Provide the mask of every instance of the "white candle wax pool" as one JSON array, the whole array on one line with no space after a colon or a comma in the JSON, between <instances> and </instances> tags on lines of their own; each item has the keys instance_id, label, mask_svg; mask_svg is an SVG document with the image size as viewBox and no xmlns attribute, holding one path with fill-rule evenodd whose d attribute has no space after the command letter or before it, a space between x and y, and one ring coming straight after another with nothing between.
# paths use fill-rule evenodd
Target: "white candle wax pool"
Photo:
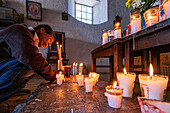
<instances>
[{"instance_id":1,"label":"white candle wax pool","mask_svg":"<svg viewBox=\"0 0 170 113\"><path fill-rule=\"evenodd\" d=\"M149 99L162 100L163 100L164 92L166 90L168 82L168 77L166 76L161 75L159 76L153 76L151 77L144 74L140 74L139 77L140 86L141 92L143 97L145 97Z\"/></svg>"},{"instance_id":2,"label":"white candle wax pool","mask_svg":"<svg viewBox=\"0 0 170 113\"><path fill-rule=\"evenodd\" d=\"M138 19L131 20L131 34L133 34L141 30L141 21L138 17Z\"/></svg>"},{"instance_id":3,"label":"white candle wax pool","mask_svg":"<svg viewBox=\"0 0 170 113\"><path fill-rule=\"evenodd\" d=\"M90 78L89 77L85 78L85 88L87 93L90 92L94 91L93 90L93 86L94 78Z\"/></svg>"},{"instance_id":4,"label":"white candle wax pool","mask_svg":"<svg viewBox=\"0 0 170 113\"><path fill-rule=\"evenodd\" d=\"M121 38L121 28L117 29L115 29L114 32L115 39L120 38Z\"/></svg>"},{"instance_id":5,"label":"white candle wax pool","mask_svg":"<svg viewBox=\"0 0 170 113\"><path fill-rule=\"evenodd\" d=\"M136 77L136 74L134 73L129 73L125 74L120 72L118 72L116 73L118 82L120 87L124 88L123 95L123 97L132 97L133 95L134 82Z\"/></svg>"},{"instance_id":6,"label":"white candle wax pool","mask_svg":"<svg viewBox=\"0 0 170 113\"><path fill-rule=\"evenodd\" d=\"M124 88L118 87L113 88L112 86L107 86L106 89L105 96L107 96L108 103L110 107L115 108L120 108L122 99L123 89Z\"/></svg>"},{"instance_id":7,"label":"white candle wax pool","mask_svg":"<svg viewBox=\"0 0 170 113\"><path fill-rule=\"evenodd\" d=\"M56 75L57 80L57 84L60 85L61 85L64 79L64 74L63 74L60 72L61 73Z\"/></svg>"},{"instance_id":8,"label":"white candle wax pool","mask_svg":"<svg viewBox=\"0 0 170 113\"><path fill-rule=\"evenodd\" d=\"M78 81L79 86L84 86L84 76L82 75L76 75L77 83Z\"/></svg>"}]
</instances>

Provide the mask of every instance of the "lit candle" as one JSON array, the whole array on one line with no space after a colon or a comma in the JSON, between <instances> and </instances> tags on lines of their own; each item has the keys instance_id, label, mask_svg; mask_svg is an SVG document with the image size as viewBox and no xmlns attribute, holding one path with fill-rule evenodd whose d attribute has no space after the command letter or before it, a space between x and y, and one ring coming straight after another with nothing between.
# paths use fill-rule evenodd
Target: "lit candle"
<instances>
[{"instance_id":1,"label":"lit candle","mask_svg":"<svg viewBox=\"0 0 170 113\"><path fill-rule=\"evenodd\" d=\"M79 73L82 73L83 75L83 63L80 63L79 66Z\"/></svg>"},{"instance_id":2,"label":"lit candle","mask_svg":"<svg viewBox=\"0 0 170 113\"><path fill-rule=\"evenodd\" d=\"M75 75L75 61L73 64L73 75Z\"/></svg>"},{"instance_id":3,"label":"lit candle","mask_svg":"<svg viewBox=\"0 0 170 113\"><path fill-rule=\"evenodd\" d=\"M104 44L108 43L108 36L107 32L104 32L102 35L102 44Z\"/></svg>"},{"instance_id":4,"label":"lit candle","mask_svg":"<svg viewBox=\"0 0 170 113\"><path fill-rule=\"evenodd\" d=\"M84 77L80 72L79 75L76 75L77 83L78 81L79 86L84 86Z\"/></svg>"},{"instance_id":5,"label":"lit candle","mask_svg":"<svg viewBox=\"0 0 170 113\"><path fill-rule=\"evenodd\" d=\"M148 27L153 25L157 23L158 23L158 17L156 16L148 16L148 21L146 21L146 26Z\"/></svg>"},{"instance_id":6,"label":"lit candle","mask_svg":"<svg viewBox=\"0 0 170 113\"><path fill-rule=\"evenodd\" d=\"M165 11L165 13L167 18L170 18L170 0L165 0L165 4L164 2L163 7Z\"/></svg>"},{"instance_id":7,"label":"lit candle","mask_svg":"<svg viewBox=\"0 0 170 113\"><path fill-rule=\"evenodd\" d=\"M60 73L56 75L57 80L57 84L60 85L61 85L64 79L64 74L61 73L63 72L58 72Z\"/></svg>"},{"instance_id":8,"label":"lit candle","mask_svg":"<svg viewBox=\"0 0 170 113\"><path fill-rule=\"evenodd\" d=\"M117 38L121 38L121 31L120 22L116 22L118 23L115 23L116 29L115 27L114 34L115 40Z\"/></svg>"},{"instance_id":9,"label":"lit candle","mask_svg":"<svg viewBox=\"0 0 170 113\"><path fill-rule=\"evenodd\" d=\"M90 73L88 78L87 76L85 79L85 88L87 93L90 92L94 91L93 90L93 86L94 78L91 77L91 75Z\"/></svg>"},{"instance_id":10,"label":"lit candle","mask_svg":"<svg viewBox=\"0 0 170 113\"><path fill-rule=\"evenodd\" d=\"M133 34L141 30L141 18L135 18L135 16L132 16L131 23L131 33Z\"/></svg>"},{"instance_id":11,"label":"lit candle","mask_svg":"<svg viewBox=\"0 0 170 113\"><path fill-rule=\"evenodd\" d=\"M100 76L100 74L94 72L90 72L92 78L94 78L94 86L96 83L96 81L97 83Z\"/></svg>"},{"instance_id":12,"label":"lit candle","mask_svg":"<svg viewBox=\"0 0 170 113\"><path fill-rule=\"evenodd\" d=\"M153 67L154 66L150 65L150 76L149 76L145 74L139 74L140 89L141 89L142 96L148 98L148 99L163 100L164 92L164 90L165 92L167 87L168 81L168 76L162 75L154 75L153 72Z\"/></svg>"},{"instance_id":13,"label":"lit candle","mask_svg":"<svg viewBox=\"0 0 170 113\"><path fill-rule=\"evenodd\" d=\"M137 74L133 73L128 72L128 74L125 68L124 69L124 73L120 72L118 72L116 73L118 81L120 87L124 88L123 95L123 97L132 97L133 95L134 82L136 77L136 75Z\"/></svg>"},{"instance_id":14,"label":"lit candle","mask_svg":"<svg viewBox=\"0 0 170 113\"><path fill-rule=\"evenodd\" d=\"M77 65L79 64L75 63L75 76L77 73Z\"/></svg>"},{"instance_id":15,"label":"lit candle","mask_svg":"<svg viewBox=\"0 0 170 113\"><path fill-rule=\"evenodd\" d=\"M105 97L106 95L107 97L108 103L110 107L115 108L120 108L122 99L123 90L124 89L120 87L116 87L117 83L115 80L113 87L112 85L111 87L111 85L106 87Z\"/></svg>"}]
</instances>

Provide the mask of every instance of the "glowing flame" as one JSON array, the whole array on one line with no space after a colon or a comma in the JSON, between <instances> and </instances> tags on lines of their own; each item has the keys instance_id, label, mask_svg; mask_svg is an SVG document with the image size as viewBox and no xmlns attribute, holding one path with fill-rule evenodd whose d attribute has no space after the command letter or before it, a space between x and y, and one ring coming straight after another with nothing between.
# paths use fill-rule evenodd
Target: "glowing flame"
<instances>
[{"instance_id":1,"label":"glowing flame","mask_svg":"<svg viewBox=\"0 0 170 113\"><path fill-rule=\"evenodd\" d=\"M60 62L60 60L57 61Z\"/></svg>"},{"instance_id":2,"label":"glowing flame","mask_svg":"<svg viewBox=\"0 0 170 113\"><path fill-rule=\"evenodd\" d=\"M74 61L73 66L75 66L75 62Z\"/></svg>"},{"instance_id":3,"label":"glowing flame","mask_svg":"<svg viewBox=\"0 0 170 113\"><path fill-rule=\"evenodd\" d=\"M150 76L153 76L153 67L151 63L150 66Z\"/></svg>"},{"instance_id":4,"label":"glowing flame","mask_svg":"<svg viewBox=\"0 0 170 113\"><path fill-rule=\"evenodd\" d=\"M127 74L127 72L125 68L123 68L124 74Z\"/></svg>"},{"instance_id":5,"label":"glowing flame","mask_svg":"<svg viewBox=\"0 0 170 113\"><path fill-rule=\"evenodd\" d=\"M91 74L89 74L89 78L91 78Z\"/></svg>"},{"instance_id":6,"label":"glowing flame","mask_svg":"<svg viewBox=\"0 0 170 113\"><path fill-rule=\"evenodd\" d=\"M133 19L135 19L135 16L132 16Z\"/></svg>"},{"instance_id":7,"label":"glowing flame","mask_svg":"<svg viewBox=\"0 0 170 113\"><path fill-rule=\"evenodd\" d=\"M113 89L114 88L117 86L117 82L115 81L113 85Z\"/></svg>"},{"instance_id":8,"label":"glowing flame","mask_svg":"<svg viewBox=\"0 0 170 113\"><path fill-rule=\"evenodd\" d=\"M79 66L83 66L83 63L80 63Z\"/></svg>"},{"instance_id":9,"label":"glowing flame","mask_svg":"<svg viewBox=\"0 0 170 113\"><path fill-rule=\"evenodd\" d=\"M115 23L115 27L118 28L120 26L120 22L116 22L118 23Z\"/></svg>"},{"instance_id":10,"label":"glowing flame","mask_svg":"<svg viewBox=\"0 0 170 113\"><path fill-rule=\"evenodd\" d=\"M62 73L63 72L59 72L60 76Z\"/></svg>"},{"instance_id":11,"label":"glowing flame","mask_svg":"<svg viewBox=\"0 0 170 113\"><path fill-rule=\"evenodd\" d=\"M74 65L77 66L77 63Z\"/></svg>"},{"instance_id":12,"label":"glowing flame","mask_svg":"<svg viewBox=\"0 0 170 113\"><path fill-rule=\"evenodd\" d=\"M81 73L78 74L81 75Z\"/></svg>"},{"instance_id":13,"label":"glowing flame","mask_svg":"<svg viewBox=\"0 0 170 113\"><path fill-rule=\"evenodd\" d=\"M57 45L60 43L56 42Z\"/></svg>"},{"instance_id":14,"label":"glowing flame","mask_svg":"<svg viewBox=\"0 0 170 113\"><path fill-rule=\"evenodd\" d=\"M63 45L60 45L60 49L62 46Z\"/></svg>"}]
</instances>

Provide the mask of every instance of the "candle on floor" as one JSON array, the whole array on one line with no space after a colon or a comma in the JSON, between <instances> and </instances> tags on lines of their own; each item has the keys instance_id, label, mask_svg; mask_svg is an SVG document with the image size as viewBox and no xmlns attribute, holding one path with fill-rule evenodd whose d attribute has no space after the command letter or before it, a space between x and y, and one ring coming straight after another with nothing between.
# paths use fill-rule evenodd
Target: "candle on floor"
<instances>
[{"instance_id":1,"label":"candle on floor","mask_svg":"<svg viewBox=\"0 0 170 113\"><path fill-rule=\"evenodd\" d=\"M154 75L153 72L153 68L151 64L150 65L150 76L149 76L145 74L139 74L139 80L141 92L143 97L145 97L149 99L162 100L163 100L164 94L166 90L168 82L168 76L162 75Z\"/></svg>"},{"instance_id":2,"label":"candle on floor","mask_svg":"<svg viewBox=\"0 0 170 113\"><path fill-rule=\"evenodd\" d=\"M83 63L80 63L79 66L79 73L83 74Z\"/></svg>"},{"instance_id":3,"label":"candle on floor","mask_svg":"<svg viewBox=\"0 0 170 113\"><path fill-rule=\"evenodd\" d=\"M106 87L105 97L106 95L107 97L108 103L110 107L115 108L120 108L122 99L123 90L124 89L120 87L116 87L117 83L116 81L115 81L113 86L110 85Z\"/></svg>"},{"instance_id":4,"label":"candle on floor","mask_svg":"<svg viewBox=\"0 0 170 113\"><path fill-rule=\"evenodd\" d=\"M79 75L76 75L77 83L78 81L79 86L84 86L84 77L80 72Z\"/></svg>"},{"instance_id":5,"label":"candle on floor","mask_svg":"<svg viewBox=\"0 0 170 113\"><path fill-rule=\"evenodd\" d=\"M97 83L100 76L100 74L94 72L90 72L90 73L92 77L93 79L94 77L94 84L93 84L95 87L96 81Z\"/></svg>"},{"instance_id":6,"label":"candle on floor","mask_svg":"<svg viewBox=\"0 0 170 113\"><path fill-rule=\"evenodd\" d=\"M63 72L58 72L60 73L56 75L57 80L57 84L60 85L61 85L64 79L64 74L61 73Z\"/></svg>"},{"instance_id":7,"label":"candle on floor","mask_svg":"<svg viewBox=\"0 0 170 113\"><path fill-rule=\"evenodd\" d=\"M116 73L118 81L120 87L124 88L123 95L123 97L132 97L133 95L134 82L135 82L136 75L137 74L133 73L128 72L128 74L125 68L124 69L124 73L120 72L118 72Z\"/></svg>"},{"instance_id":8,"label":"candle on floor","mask_svg":"<svg viewBox=\"0 0 170 113\"><path fill-rule=\"evenodd\" d=\"M93 86L94 78L91 77L91 75L90 73L88 78L87 76L85 79L85 88L87 93L90 92L94 91L93 90Z\"/></svg>"},{"instance_id":9,"label":"candle on floor","mask_svg":"<svg viewBox=\"0 0 170 113\"><path fill-rule=\"evenodd\" d=\"M165 14L167 18L170 18L170 0L164 0L163 7L165 11Z\"/></svg>"}]
</instances>

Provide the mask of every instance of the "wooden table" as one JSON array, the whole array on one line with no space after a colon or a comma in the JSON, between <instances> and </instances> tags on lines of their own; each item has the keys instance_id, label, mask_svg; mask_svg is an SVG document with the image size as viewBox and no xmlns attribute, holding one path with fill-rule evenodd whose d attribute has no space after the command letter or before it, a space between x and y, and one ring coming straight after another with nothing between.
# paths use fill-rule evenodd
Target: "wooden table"
<instances>
[{"instance_id":1,"label":"wooden table","mask_svg":"<svg viewBox=\"0 0 170 113\"><path fill-rule=\"evenodd\" d=\"M122 62L124 57L124 66L127 70L128 71L132 71L132 72L136 71L133 69L137 68L141 68L141 71L135 72L138 73L148 73L149 65L150 61L149 52L150 50L151 56L151 64L152 62L154 68L154 72L160 74L160 53L169 52L170 52L170 18L166 20L158 23L154 25L140 31L134 34L133 34L121 39L117 39L110 42L97 48L91 52L92 56L92 71L96 72L96 58L109 58L110 60L110 79L111 81L114 77L116 80L116 72L124 70L123 69L123 64ZM137 56L141 56L141 65L134 65L134 57Z\"/></svg>"},{"instance_id":2,"label":"wooden table","mask_svg":"<svg viewBox=\"0 0 170 113\"><path fill-rule=\"evenodd\" d=\"M85 91L85 87L79 87L76 80L75 76L71 76L70 78L66 78L66 81L60 86L56 85L56 83L50 84L51 83L42 84L39 88L39 90L37 90L26 100L26 102L18 106L15 110L15 111L26 112L51 113L72 113L72 111L75 113L113 113L117 112L118 113L122 113L126 112L128 113L132 112L136 113L140 113L140 107L137 100L136 96L133 98L123 98L121 107L120 109L116 109L110 108L107 102L107 96L106 98L104 94L105 90L105 87L111 83L104 81L99 81L95 87L94 85L93 93L86 93Z\"/></svg>"}]
</instances>

